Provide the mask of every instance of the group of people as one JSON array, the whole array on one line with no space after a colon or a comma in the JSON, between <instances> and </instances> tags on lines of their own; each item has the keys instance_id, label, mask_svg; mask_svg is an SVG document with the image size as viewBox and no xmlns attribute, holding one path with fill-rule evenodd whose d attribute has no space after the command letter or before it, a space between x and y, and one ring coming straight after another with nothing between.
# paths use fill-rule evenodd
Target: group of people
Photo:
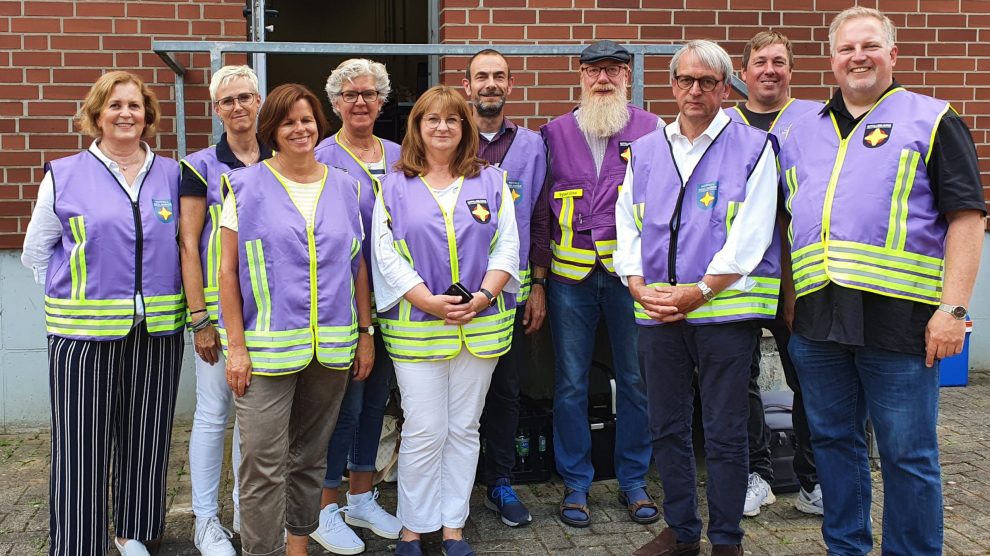
<instances>
[{"instance_id":1,"label":"group of people","mask_svg":"<svg viewBox=\"0 0 990 556\"><path fill-rule=\"evenodd\" d=\"M978 267L985 211L975 150L966 126L948 103L908 91L892 78L897 56L894 25L879 11L856 6L837 15L829 31L830 60L838 88L825 104L790 98L793 53L787 37L773 31L756 34L741 55L748 100L723 111L733 73L730 55L710 40L690 41L670 61L670 87L679 111L670 124L627 102L632 54L612 41L596 41L580 54L581 105L533 133L503 115L514 77L500 52L485 48L468 61L461 91L438 84L413 105L402 146L374 136L374 124L392 89L384 65L363 58L344 61L328 77L325 91L342 127L330 136L319 98L301 84L278 85L262 100L257 78L247 66L225 66L212 77L209 96L225 131L216 145L175 162L149 149L161 112L153 92L134 74L112 70L96 81L75 120L95 140L86 151L48 163L24 246L23 262L44 285L52 411L50 555L106 554L107 494L112 475L114 544L124 556L149 554L143 542L164 532L165 478L185 327L191 328L196 355L196 408L189 450L196 547L206 556L233 556L232 534L218 519L218 500L227 419L235 407L233 524L245 555L305 554L310 536L333 554L360 554L365 544L349 525L396 541L396 555L421 555L420 535L441 530L445 555L474 555L463 535L484 426L484 503L512 528L533 520L511 485L521 382L529 359L527 337L549 320L554 352L553 447L564 488L557 517L572 528L593 523L587 497L594 475L587 407L593 339L601 319L608 329L616 384L615 468L621 504L635 523L667 522L659 535L635 552L639 556L700 554L702 523L698 513L692 425L696 387L701 399L712 555L743 555L741 518L774 501L767 431L758 383L762 328L773 331L794 401L799 510L824 516L822 532L830 554L867 554L872 548L866 418L876 430L884 482L884 553L941 554L941 490L937 440L938 360L961 351L966 307ZM379 506L373 478L383 416L393 380L398 386L403 414L395 516ZM662 512L645 488L652 459L663 485ZM345 466L349 473L347 493L339 493Z\"/></svg>"}]
</instances>

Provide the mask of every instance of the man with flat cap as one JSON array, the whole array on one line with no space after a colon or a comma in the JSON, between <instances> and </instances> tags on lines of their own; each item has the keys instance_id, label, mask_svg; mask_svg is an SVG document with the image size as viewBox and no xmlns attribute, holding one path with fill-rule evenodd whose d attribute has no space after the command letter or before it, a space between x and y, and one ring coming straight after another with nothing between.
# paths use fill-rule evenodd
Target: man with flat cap
<instances>
[{"instance_id":1,"label":"man with flat cap","mask_svg":"<svg viewBox=\"0 0 990 556\"><path fill-rule=\"evenodd\" d=\"M653 523L659 519L659 510L644 488L651 452L647 430L646 393L636 354L636 329L631 296L613 270L612 255L616 247L615 204L625 173L630 142L664 125L658 117L628 103L627 89L630 82L632 54L620 45L606 40L589 45L580 55L581 104L541 128L548 150L549 173L532 218L531 233L533 243L530 258L537 276L548 268L547 304L555 355L554 442L556 466L566 485L559 511L561 522L574 527L587 527L592 522L587 497L595 472L591 462L591 438L588 419L589 374L598 323L604 318L609 334L616 387L615 471L620 490L618 499L636 523Z\"/></svg>"}]
</instances>

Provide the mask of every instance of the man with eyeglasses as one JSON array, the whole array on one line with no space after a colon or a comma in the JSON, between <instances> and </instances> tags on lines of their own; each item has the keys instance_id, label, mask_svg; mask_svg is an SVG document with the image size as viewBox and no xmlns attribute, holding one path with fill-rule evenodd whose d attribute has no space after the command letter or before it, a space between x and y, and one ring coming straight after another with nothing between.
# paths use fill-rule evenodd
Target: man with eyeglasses
<instances>
[{"instance_id":1,"label":"man with eyeglasses","mask_svg":"<svg viewBox=\"0 0 990 556\"><path fill-rule=\"evenodd\" d=\"M778 142L784 141L795 121L806 113L821 110L822 103L791 98L789 88L793 66L793 52L789 38L775 31L763 31L756 34L743 48L741 77L747 86L748 99L724 110L731 119L770 132ZM771 331L777 344L787 385L793 391L792 418L795 435L793 469L801 485L795 504L797 510L814 515L823 515L823 501L817 476L800 386L794 365L787 352L790 334L781 303L774 320L761 320L755 332L761 338L764 328ZM744 515L753 517L759 514L762 506L776 502L770 485L775 478L771 460L770 429L766 423L759 382L761 354L759 344L754 352L748 389L749 401L748 441L749 445L749 476Z\"/></svg>"},{"instance_id":2,"label":"man with eyeglasses","mask_svg":"<svg viewBox=\"0 0 990 556\"><path fill-rule=\"evenodd\" d=\"M939 386L938 360L959 353L964 344L966 308L978 272L986 213L977 154L969 129L947 102L906 90L892 76L898 53L892 20L873 8L854 7L837 14L829 28L830 65L838 87L824 108L795 122L778 155L792 231L791 256L795 294L790 352L801 382L825 507L822 531L829 554L868 554L874 545L871 523L871 478L864 425L869 414L879 450L883 482L883 554L930 556L943 554L943 500L937 429Z\"/></svg>"},{"instance_id":3,"label":"man with eyeglasses","mask_svg":"<svg viewBox=\"0 0 990 556\"><path fill-rule=\"evenodd\" d=\"M531 214L546 175L546 157L544 144L539 134L518 126L504 115L505 102L512 90L513 80L507 61L496 49L483 49L469 60L462 83L480 133L478 156L506 172L506 181L513 198L520 241L519 266L521 288L516 297L516 313L511 351L500 357L494 371L481 420L483 431L484 480L487 486L485 506L499 514L502 522L511 527L527 525L532 519L528 510L516 495L511 485L511 472L515 464L521 374L529 359L529 343L525 336L540 330L545 316L545 270L531 277L529 263Z\"/></svg>"},{"instance_id":4,"label":"man with eyeglasses","mask_svg":"<svg viewBox=\"0 0 990 556\"><path fill-rule=\"evenodd\" d=\"M195 350L196 386L196 404L189 444L189 457L193 512L195 516L194 543L203 556L231 556L235 553L228 530L218 520L218 499L227 421L232 405L232 393L226 381L225 364L216 327L219 298L218 280L219 260L219 218L224 194L220 186L220 175L233 169L251 165L271 157L273 151L257 138L257 116L261 103L256 74L248 66L224 66L214 74L209 87L214 111L223 123L225 131L216 145L189 155L181 161L179 234L183 287L191 317L191 326ZM234 531L239 529L237 470L240 460L238 431L235 426L232 460L234 472Z\"/></svg>"},{"instance_id":5,"label":"man with eyeglasses","mask_svg":"<svg viewBox=\"0 0 990 556\"><path fill-rule=\"evenodd\" d=\"M775 231L777 173L772 145L766 132L731 121L720 107L728 95L732 66L728 54L713 41L691 41L675 54L670 63L671 88L680 112L673 123L632 143L630 163L615 211L618 244L614 265L635 301L640 366L644 372L649 402L649 428L655 459L664 490L664 516L667 526L658 536L635 552L636 556L699 554L702 523L697 511L696 474L692 432L695 368L700 394L705 443L709 524L707 533L713 556L743 555L741 521L747 485L747 385L752 355L757 343L752 320L773 318L778 303L780 246Z\"/></svg>"},{"instance_id":6,"label":"man with eyeglasses","mask_svg":"<svg viewBox=\"0 0 990 556\"><path fill-rule=\"evenodd\" d=\"M659 510L645 489L650 457L649 440L643 433L647 426L645 386L636 359L636 340L631 297L614 272L612 260L616 247L615 202L625 174L630 143L664 124L658 117L628 103L631 53L620 45L606 40L589 45L580 55L581 105L541 128L548 149L549 173L532 219L532 260L537 277L550 268L547 298L555 356L554 445L556 468L563 478L565 488L558 515L562 522L573 527L587 527L592 522L587 497L595 474L591 459L591 439L588 416L589 375L598 324L604 317L610 338L616 388L615 471L620 491L618 498L634 522L648 524L659 520Z\"/></svg>"}]
</instances>

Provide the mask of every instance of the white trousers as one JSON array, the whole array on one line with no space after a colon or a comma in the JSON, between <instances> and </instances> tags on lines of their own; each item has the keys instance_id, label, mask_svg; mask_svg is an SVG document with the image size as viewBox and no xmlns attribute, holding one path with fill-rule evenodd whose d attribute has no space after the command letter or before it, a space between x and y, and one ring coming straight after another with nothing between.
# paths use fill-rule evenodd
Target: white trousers
<instances>
[{"instance_id":1,"label":"white trousers","mask_svg":"<svg viewBox=\"0 0 990 556\"><path fill-rule=\"evenodd\" d=\"M216 365L209 365L196 353L194 357L196 372L196 403L192 429L189 441L189 462L193 512L198 520L209 519L218 515L218 494L221 477L227 420L232 411L232 393L226 381L225 359L222 353ZM235 513L239 506L239 499L237 474L240 461L239 431L236 422L232 444L233 492L232 496Z\"/></svg>"},{"instance_id":2,"label":"white trousers","mask_svg":"<svg viewBox=\"0 0 990 556\"><path fill-rule=\"evenodd\" d=\"M407 530L418 533L428 533L444 527L462 529L468 517L470 496L473 488L479 454L479 422L497 358L482 359L470 354L465 347L454 359L434 362L412 362L394 361L397 383L400 390L404 415L398 464L398 517Z\"/></svg>"}]
</instances>

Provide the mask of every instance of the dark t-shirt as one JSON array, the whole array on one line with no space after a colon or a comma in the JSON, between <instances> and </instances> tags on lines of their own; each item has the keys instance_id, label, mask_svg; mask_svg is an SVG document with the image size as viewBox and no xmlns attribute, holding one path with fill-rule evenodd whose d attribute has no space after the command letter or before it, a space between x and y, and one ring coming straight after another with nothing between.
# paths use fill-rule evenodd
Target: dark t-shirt
<instances>
[{"instance_id":1,"label":"dark t-shirt","mask_svg":"<svg viewBox=\"0 0 990 556\"><path fill-rule=\"evenodd\" d=\"M747 108L745 102L741 102L737 104L737 108L741 110L749 124L750 125L764 131L769 131L770 127L776 118L780 111L776 111L767 113L760 113L754 112Z\"/></svg>"},{"instance_id":2,"label":"dark t-shirt","mask_svg":"<svg viewBox=\"0 0 990 556\"><path fill-rule=\"evenodd\" d=\"M207 184L198 176L183 165L181 165L181 179L179 191L179 196L207 197ZM216 155L218 160L226 164L232 169L240 168L246 166L233 153L227 141L226 133L224 132L216 146ZM259 161L266 160L272 156L272 150L258 138L260 152Z\"/></svg>"},{"instance_id":3,"label":"dark t-shirt","mask_svg":"<svg viewBox=\"0 0 990 556\"><path fill-rule=\"evenodd\" d=\"M932 305L880 295L829 283L826 287L797 299L793 331L812 340L837 342L848 345L869 347L916 355L925 354L925 328L935 309ZM926 170L940 213L972 209L986 213L976 150L968 128L956 113L950 109L943 117L938 126ZM846 108L839 89L820 114L834 113L842 138L847 137L864 115L854 118ZM901 86L894 82L890 89Z\"/></svg>"}]
</instances>

